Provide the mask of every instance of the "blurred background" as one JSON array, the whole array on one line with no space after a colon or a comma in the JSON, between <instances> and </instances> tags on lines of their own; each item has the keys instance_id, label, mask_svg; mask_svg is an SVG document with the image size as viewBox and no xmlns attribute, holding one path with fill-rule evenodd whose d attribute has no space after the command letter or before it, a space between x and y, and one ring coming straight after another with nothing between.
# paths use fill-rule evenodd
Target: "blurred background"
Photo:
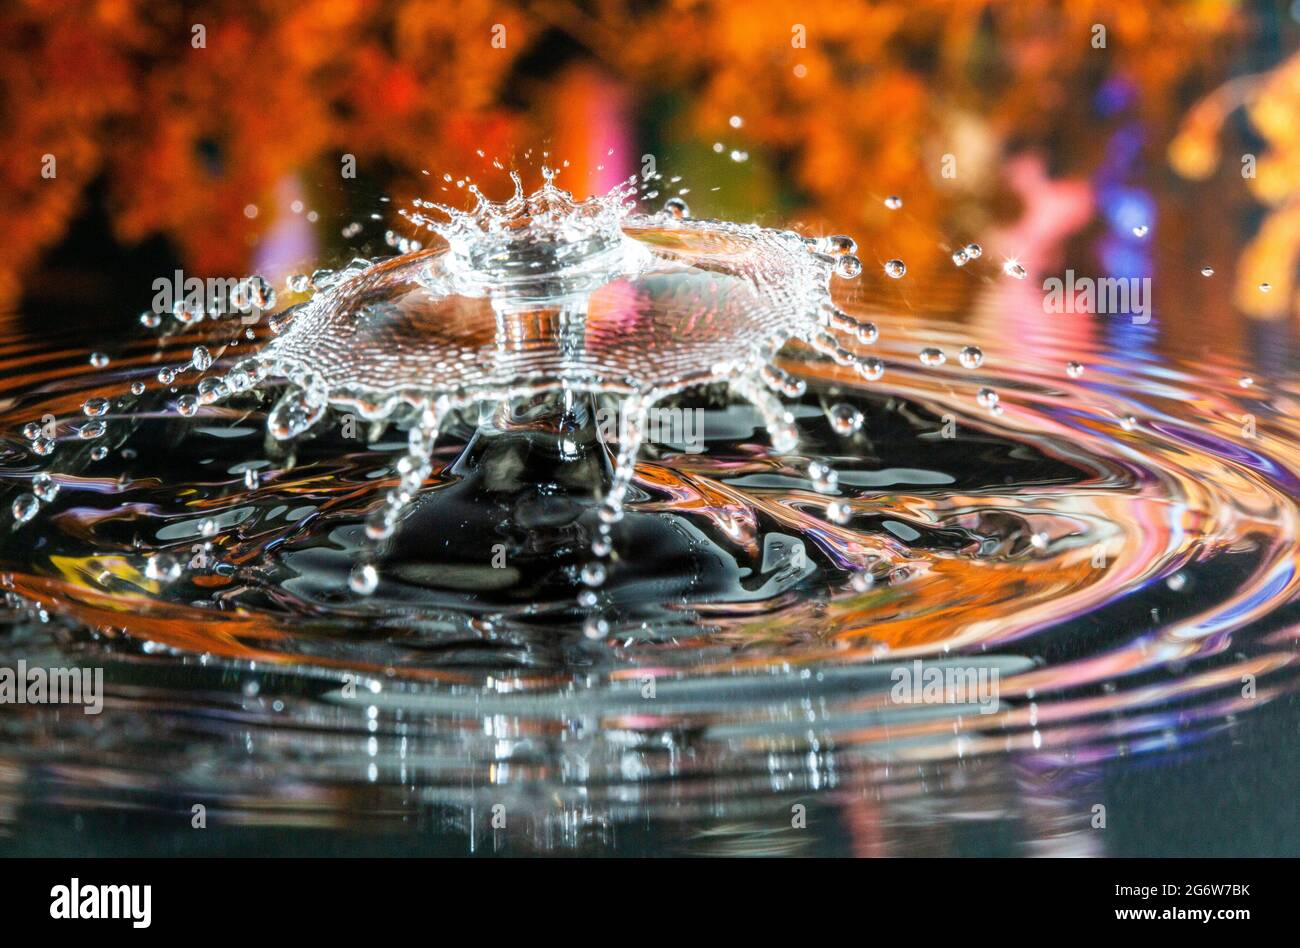
<instances>
[{"instance_id":1,"label":"blurred background","mask_svg":"<svg viewBox=\"0 0 1300 948\"><path fill-rule=\"evenodd\" d=\"M358 253L383 251L385 230L401 228L395 210L419 195L448 201L443 175L472 177L498 196L509 186L493 160L536 178L540 164L568 162L559 183L578 194L599 191L644 168L646 155L700 215L854 234L867 263L902 256L917 288L905 305L959 312L980 284L955 277L950 248L974 238L1039 275L1087 255L1104 273L1155 277L1164 337L1236 347L1253 334L1288 338L1300 301L1293 279L1300 250L1300 4L1227 2L843 2L564 2L560 0L285 0L173 5L134 0L32 1L6 4L0 23L0 221L9 238L0 267L0 307L35 328L48 319L129 327L159 274L282 276ZM346 155L355 157L356 178L342 177ZM884 207L889 194L904 198L899 213Z\"/></svg>"}]
</instances>

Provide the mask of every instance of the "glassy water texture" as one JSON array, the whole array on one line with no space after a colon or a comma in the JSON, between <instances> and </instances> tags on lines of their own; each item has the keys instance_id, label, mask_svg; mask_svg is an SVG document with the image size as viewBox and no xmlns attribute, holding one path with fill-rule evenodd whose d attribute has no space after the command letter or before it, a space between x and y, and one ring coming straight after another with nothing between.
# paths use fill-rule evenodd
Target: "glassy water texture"
<instances>
[{"instance_id":1,"label":"glassy water texture","mask_svg":"<svg viewBox=\"0 0 1300 948\"><path fill-rule=\"evenodd\" d=\"M897 307L890 265L863 275L851 242L690 219L681 205L651 216L632 213L631 188L579 205L552 187L463 215L420 204L410 216L448 245L315 276L277 315L231 337L230 321L198 321L95 360L69 339L4 339L0 474L15 518L0 543L10 621L0 641L4 662L105 668L105 711L5 706L0 826L20 849L41 833L75 848L206 850L188 827L195 803L235 841L274 833L283 845L355 851L998 852L1124 852L1123 828L1161 804L1113 796L1115 762L1174 760L1225 739L1249 744L1295 698L1296 420L1294 384L1245 376L1229 357L1187 362L1070 336L1040 314L1011 346L1004 322L1020 303L995 288L1016 277L967 247L961 269L991 286L966 326ZM898 698L898 679L928 668L996 683L986 705ZM1098 803L1115 821L1109 836L1094 829Z\"/></svg>"}]
</instances>

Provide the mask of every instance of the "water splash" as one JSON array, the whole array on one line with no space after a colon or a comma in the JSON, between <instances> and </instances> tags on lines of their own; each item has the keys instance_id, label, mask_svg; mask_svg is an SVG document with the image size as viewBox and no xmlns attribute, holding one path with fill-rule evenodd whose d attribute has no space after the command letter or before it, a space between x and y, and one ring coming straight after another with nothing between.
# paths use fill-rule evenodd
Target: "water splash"
<instances>
[{"instance_id":1,"label":"water splash","mask_svg":"<svg viewBox=\"0 0 1300 948\"><path fill-rule=\"evenodd\" d=\"M513 173L514 192L506 201L494 202L471 184L477 205L469 212L421 200L405 216L442 240L446 249L420 251L375 263L359 260L317 284L315 295L276 320L280 333L259 358L235 365L221 387L230 393L284 381L288 387L268 418L268 430L278 441L301 437L332 410L352 412L381 427L392 421L409 430L402 479L372 516L366 530L375 541L390 537L431 469L430 456L449 414L484 403L500 404L549 393L620 395L621 439L599 512L601 537L620 519L650 413L658 403L688 388L721 382L760 411L777 452L792 452L798 440L793 418L778 396L799 396L804 385L772 363L783 346L796 340L876 381L884 363L854 350L877 341L876 327L846 314L831 302L831 279L856 277L862 269L850 237L805 238L792 232L690 218L685 202L675 197L657 214L635 213L636 177L603 195L576 202L546 170L542 187L529 195Z\"/></svg>"}]
</instances>

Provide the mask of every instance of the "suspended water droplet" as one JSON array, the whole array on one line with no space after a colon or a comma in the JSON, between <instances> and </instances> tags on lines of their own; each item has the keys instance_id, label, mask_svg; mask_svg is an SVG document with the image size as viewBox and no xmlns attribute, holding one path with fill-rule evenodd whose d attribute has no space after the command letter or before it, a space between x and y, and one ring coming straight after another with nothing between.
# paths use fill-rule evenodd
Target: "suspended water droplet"
<instances>
[{"instance_id":1,"label":"suspended water droplet","mask_svg":"<svg viewBox=\"0 0 1300 948\"><path fill-rule=\"evenodd\" d=\"M830 408L829 417L832 428L838 434L844 436L853 434L860 430L864 420L862 413L855 407L846 403L838 403Z\"/></svg>"},{"instance_id":2,"label":"suspended water droplet","mask_svg":"<svg viewBox=\"0 0 1300 948\"><path fill-rule=\"evenodd\" d=\"M1271 284L1267 282L1263 282L1259 284L1259 288L1260 292L1267 293L1271 291Z\"/></svg>"},{"instance_id":3,"label":"suspended water droplet","mask_svg":"<svg viewBox=\"0 0 1300 948\"><path fill-rule=\"evenodd\" d=\"M165 553L160 553L148 558L145 565L145 576L152 580L165 583L169 583L179 579L182 574L182 564L177 558Z\"/></svg>"},{"instance_id":4,"label":"suspended water droplet","mask_svg":"<svg viewBox=\"0 0 1300 948\"><path fill-rule=\"evenodd\" d=\"M1066 371L1068 376L1072 378L1080 378L1084 372L1084 367L1079 361L1071 361L1066 364Z\"/></svg>"},{"instance_id":5,"label":"suspended water droplet","mask_svg":"<svg viewBox=\"0 0 1300 948\"><path fill-rule=\"evenodd\" d=\"M833 493L838 487L838 473L829 465L823 462L814 460L808 464L808 476L815 490L820 493Z\"/></svg>"},{"instance_id":6,"label":"suspended water droplet","mask_svg":"<svg viewBox=\"0 0 1300 948\"><path fill-rule=\"evenodd\" d=\"M850 581L850 585L854 591L861 593L871 589L874 584L874 575L868 570L860 570L852 574Z\"/></svg>"},{"instance_id":7,"label":"suspended water droplet","mask_svg":"<svg viewBox=\"0 0 1300 948\"><path fill-rule=\"evenodd\" d=\"M1132 228L1132 232L1135 237L1142 238L1148 233L1149 229L1147 225L1137 225Z\"/></svg>"},{"instance_id":8,"label":"suspended water droplet","mask_svg":"<svg viewBox=\"0 0 1300 948\"><path fill-rule=\"evenodd\" d=\"M983 360L983 353L980 347L974 345L970 345L963 348L959 354L959 362L964 368L971 369L979 368Z\"/></svg>"},{"instance_id":9,"label":"suspended water droplet","mask_svg":"<svg viewBox=\"0 0 1300 948\"><path fill-rule=\"evenodd\" d=\"M1187 582L1187 576L1183 573L1179 572L1171 575L1166 579L1166 586L1172 591L1178 592L1183 590L1186 586Z\"/></svg>"},{"instance_id":10,"label":"suspended water droplet","mask_svg":"<svg viewBox=\"0 0 1300 948\"><path fill-rule=\"evenodd\" d=\"M847 254L837 259L835 265L835 271L838 276L845 279L851 279L856 277L861 273L862 265L858 257L851 254Z\"/></svg>"},{"instance_id":11,"label":"suspended water droplet","mask_svg":"<svg viewBox=\"0 0 1300 948\"><path fill-rule=\"evenodd\" d=\"M102 368L107 366L110 362L109 356L105 353L96 351L92 353L89 358L90 365L96 368Z\"/></svg>"},{"instance_id":12,"label":"suspended water droplet","mask_svg":"<svg viewBox=\"0 0 1300 948\"><path fill-rule=\"evenodd\" d=\"M861 360L855 363L857 371L861 377L868 381L877 381L883 376L885 369L885 365L883 361L874 357Z\"/></svg>"},{"instance_id":13,"label":"suspended water droplet","mask_svg":"<svg viewBox=\"0 0 1300 948\"><path fill-rule=\"evenodd\" d=\"M208 349L201 345L195 347L192 352L191 364L193 368L200 372L205 371L211 366L213 359Z\"/></svg>"},{"instance_id":14,"label":"suspended water droplet","mask_svg":"<svg viewBox=\"0 0 1300 948\"><path fill-rule=\"evenodd\" d=\"M161 323L161 316L157 313L151 310L146 310L140 314L139 321L144 328L151 329L156 329Z\"/></svg>"},{"instance_id":15,"label":"suspended water droplet","mask_svg":"<svg viewBox=\"0 0 1300 948\"><path fill-rule=\"evenodd\" d=\"M1249 376L1244 376L1238 380L1239 387L1248 388L1253 386L1254 382L1253 378Z\"/></svg>"},{"instance_id":16,"label":"suspended water droplet","mask_svg":"<svg viewBox=\"0 0 1300 948\"><path fill-rule=\"evenodd\" d=\"M206 518L199 523L199 531L202 536L207 537L213 536L217 533L218 527L217 522L211 518Z\"/></svg>"},{"instance_id":17,"label":"suspended water droplet","mask_svg":"<svg viewBox=\"0 0 1300 948\"><path fill-rule=\"evenodd\" d=\"M1213 276L1215 272L1213 268L1209 266L1205 266L1199 271L1203 277L1209 277Z\"/></svg>"},{"instance_id":18,"label":"suspended water droplet","mask_svg":"<svg viewBox=\"0 0 1300 948\"><path fill-rule=\"evenodd\" d=\"M1135 416L1129 415L1121 419L1121 427L1126 431L1132 431L1136 429L1138 422Z\"/></svg>"},{"instance_id":19,"label":"suspended water droplet","mask_svg":"<svg viewBox=\"0 0 1300 948\"><path fill-rule=\"evenodd\" d=\"M837 525L846 525L851 521L853 514L851 505L846 501L842 499L837 499L829 502L826 508L826 518Z\"/></svg>"},{"instance_id":20,"label":"suspended water droplet","mask_svg":"<svg viewBox=\"0 0 1300 948\"><path fill-rule=\"evenodd\" d=\"M212 404L228 396L230 393L224 380L220 378L206 378L200 382L197 390L198 394L198 399L201 404Z\"/></svg>"},{"instance_id":21,"label":"suspended water droplet","mask_svg":"<svg viewBox=\"0 0 1300 948\"><path fill-rule=\"evenodd\" d=\"M738 129L742 127L744 123L744 121L742 117L738 115L732 115L729 119L729 125L734 129Z\"/></svg>"},{"instance_id":22,"label":"suspended water droplet","mask_svg":"<svg viewBox=\"0 0 1300 948\"><path fill-rule=\"evenodd\" d=\"M605 638L609 633L609 624L605 619L598 617L590 617L585 620L583 628L584 636L589 639L595 640Z\"/></svg>"},{"instance_id":23,"label":"suspended water droplet","mask_svg":"<svg viewBox=\"0 0 1300 948\"><path fill-rule=\"evenodd\" d=\"M1007 260L1003 266L1003 273L1016 279L1024 280L1027 276L1027 271L1017 260Z\"/></svg>"},{"instance_id":24,"label":"suspended water droplet","mask_svg":"<svg viewBox=\"0 0 1300 948\"><path fill-rule=\"evenodd\" d=\"M60 489L59 483L49 474L45 472L40 472L33 476L31 484L34 494L42 501L49 502L55 499Z\"/></svg>"},{"instance_id":25,"label":"suspended water droplet","mask_svg":"<svg viewBox=\"0 0 1300 948\"><path fill-rule=\"evenodd\" d=\"M896 259L892 259L885 262L883 269L888 276L894 279L901 279L906 273L906 266L902 260Z\"/></svg>"},{"instance_id":26,"label":"suspended water droplet","mask_svg":"<svg viewBox=\"0 0 1300 948\"><path fill-rule=\"evenodd\" d=\"M378 586L379 578L376 567L370 563L363 563L354 566L349 575L348 583L351 590L358 595L367 596L371 595Z\"/></svg>"},{"instance_id":27,"label":"suspended water droplet","mask_svg":"<svg viewBox=\"0 0 1300 948\"><path fill-rule=\"evenodd\" d=\"M1000 399L998 394L995 390L986 387L980 389L977 393L977 403L983 407L990 409L998 405Z\"/></svg>"},{"instance_id":28,"label":"suspended water droplet","mask_svg":"<svg viewBox=\"0 0 1300 948\"><path fill-rule=\"evenodd\" d=\"M41 456L47 456L53 453L57 443L52 439L42 435L36 438L32 444L32 448L35 453Z\"/></svg>"},{"instance_id":29,"label":"suspended water droplet","mask_svg":"<svg viewBox=\"0 0 1300 948\"><path fill-rule=\"evenodd\" d=\"M198 398L192 395L184 395L177 399L176 406L177 412L183 416L189 417L197 413L199 406L199 402Z\"/></svg>"},{"instance_id":30,"label":"suspended water droplet","mask_svg":"<svg viewBox=\"0 0 1300 948\"><path fill-rule=\"evenodd\" d=\"M679 197L671 197L665 201L664 208L673 218L678 220L685 219L690 217L690 211L689 206L686 201Z\"/></svg>"},{"instance_id":31,"label":"suspended water droplet","mask_svg":"<svg viewBox=\"0 0 1300 948\"><path fill-rule=\"evenodd\" d=\"M92 460L99 461L104 459L108 454L108 448L104 446L96 446L91 452L91 456Z\"/></svg>"},{"instance_id":32,"label":"suspended water droplet","mask_svg":"<svg viewBox=\"0 0 1300 948\"><path fill-rule=\"evenodd\" d=\"M586 563L581 572L581 579L584 584L589 587L599 587L605 582L607 574L606 568L602 563L596 562Z\"/></svg>"},{"instance_id":33,"label":"suspended water droplet","mask_svg":"<svg viewBox=\"0 0 1300 948\"><path fill-rule=\"evenodd\" d=\"M43 428L39 423L33 422L28 422L23 426L22 433L25 438L31 442L42 436Z\"/></svg>"},{"instance_id":34,"label":"suspended water droplet","mask_svg":"<svg viewBox=\"0 0 1300 948\"><path fill-rule=\"evenodd\" d=\"M79 437L85 440L93 440L103 436L106 430L106 424L102 421L94 421L82 426L78 431Z\"/></svg>"},{"instance_id":35,"label":"suspended water droplet","mask_svg":"<svg viewBox=\"0 0 1300 948\"><path fill-rule=\"evenodd\" d=\"M160 383L164 385L171 385L175 378L175 371L169 367L163 367L157 374L157 378Z\"/></svg>"},{"instance_id":36,"label":"suspended water droplet","mask_svg":"<svg viewBox=\"0 0 1300 948\"><path fill-rule=\"evenodd\" d=\"M85 401L82 406L83 413L89 417L97 417L106 414L111 406L110 402L107 398L99 397L93 397Z\"/></svg>"},{"instance_id":37,"label":"suspended water droplet","mask_svg":"<svg viewBox=\"0 0 1300 948\"><path fill-rule=\"evenodd\" d=\"M324 402L314 399L304 390L289 390L277 403L268 417L268 430L276 440L287 440L304 432L317 422L323 414L326 406Z\"/></svg>"},{"instance_id":38,"label":"suspended water droplet","mask_svg":"<svg viewBox=\"0 0 1300 948\"><path fill-rule=\"evenodd\" d=\"M903 201L901 197L895 195L891 195L884 198L884 203L887 208L891 210L895 210L900 209L903 205Z\"/></svg>"},{"instance_id":39,"label":"suspended water droplet","mask_svg":"<svg viewBox=\"0 0 1300 948\"><path fill-rule=\"evenodd\" d=\"M141 381L136 381L131 384L130 388L131 394L138 396L143 394L146 389L145 383Z\"/></svg>"},{"instance_id":40,"label":"suspended water droplet","mask_svg":"<svg viewBox=\"0 0 1300 948\"><path fill-rule=\"evenodd\" d=\"M955 265L959 267L963 266L968 262L969 258L964 249L957 249L952 255L952 260Z\"/></svg>"},{"instance_id":41,"label":"suspended water droplet","mask_svg":"<svg viewBox=\"0 0 1300 948\"><path fill-rule=\"evenodd\" d=\"M12 503L11 510L17 524L23 524L33 519L39 510L40 503L37 497L30 493L21 493Z\"/></svg>"},{"instance_id":42,"label":"suspended water droplet","mask_svg":"<svg viewBox=\"0 0 1300 948\"><path fill-rule=\"evenodd\" d=\"M918 357L920 362L927 367L937 367L943 365L946 361L946 356L940 349L933 347L926 347L921 350Z\"/></svg>"},{"instance_id":43,"label":"suspended water droplet","mask_svg":"<svg viewBox=\"0 0 1300 948\"><path fill-rule=\"evenodd\" d=\"M248 490L256 490L260 485L260 477L257 471L251 468L245 470L243 479L245 486Z\"/></svg>"},{"instance_id":44,"label":"suspended water droplet","mask_svg":"<svg viewBox=\"0 0 1300 948\"><path fill-rule=\"evenodd\" d=\"M964 249L966 255L969 260L974 260L980 258L982 255L982 248L980 244L972 242L967 244Z\"/></svg>"}]
</instances>

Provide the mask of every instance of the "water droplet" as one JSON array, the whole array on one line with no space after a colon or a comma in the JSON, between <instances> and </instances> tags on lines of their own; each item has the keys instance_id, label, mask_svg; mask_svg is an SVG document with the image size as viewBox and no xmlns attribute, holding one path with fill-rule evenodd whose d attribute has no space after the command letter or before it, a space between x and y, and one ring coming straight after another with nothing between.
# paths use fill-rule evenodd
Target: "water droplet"
<instances>
[{"instance_id":1,"label":"water droplet","mask_svg":"<svg viewBox=\"0 0 1300 948\"><path fill-rule=\"evenodd\" d=\"M977 393L977 400L978 404L985 408L992 408L998 404L1000 400L998 393L993 389L985 387L980 389Z\"/></svg>"},{"instance_id":2,"label":"water droplet","mask_svg":"<svg viewBox=\"0 0 1300 948\"><path fill-rule=\"evenodd\" d=\"M192 416L197 413L199 406L199 402L198 398L192 395L184 395L177 399L176 406L176 410L183 416Z\"/></svg>"},{"instance_id":3,"label":"water droplet","mask_svg":"<svg viewBox=\"0 0 1300 948\"><path fill-rule=\"evenodd\" d=\"M860 430L864 420L862 413L855 407L846 403L839 403L831 407L829 414L830 422L833 429L837 434L844 436L853 434Z\"/></svg>"},{"instance_id":4,"label":"water droplet","mask_svg":"<svg viewBox=\"0 0 1300 948\"><path fill-rule=\"evenodd\" d=\"M1084 372L1084 366L1079 362L1075 361L1071 361L1066 364L1066 371L1068 376L1072 378L1078 378L1082 376Z\"/></svg>"},{"instance_id":5,"label":"water droplet","mask_svg":"<svg viewBox=\"0 0 1300 948\"><path fill-rule=\"evenodd\" d=\"M597 604L598 600L597 594L592 589L583 589L578 594L576 598L579 605L585 608L592 608Z\"/></svg>"},{"instance_id":6,"label":"water droplet","mask_svg":"<svg viewBox=\"0 0 1300 948\"><path fill-rule=\"evenodd\" d=\"M30 441L34 441L42 435L43 429L39 423L35 422L27 422L22 429L23 436Z\"/></svg>"},{"instance_id":7,"label":"water droplet","mask_svg":"<svg viewBox=\"0 0 1300 948\"><path fill-rule=\"evenodd\" d=\"M928 367L935 367L943 365L946 361L946 356L940 349L932 347L926 347L921 350L919 354L919 361L924 365Z\"/></svg>"},{"instance_id":8,"label":"water droplet","mask_svg":"<svg viewBox=\"0 0 1300 948\"><path fill-rule=\"evenodd\" d=\"M856 368L860 376L869 381L874 381L878 380L883 376L885 369L885 365L883 361L877 358L867 358L856 363Z\"/></svg>"},{"instance_id":9,"label":"water droplet","mask_svg":"<svg viewBox=\"0 0 1300 948\"><path fill-rule=\"evenodd\" d=\"M609 632L609 624L605 619L597 617L589 617L584 623L584 636L589 639L601 639L607 636Z\"/></svg>"},{"instance_id":10,"label":"water droplet","mask_svg":"<svg viewBox=\"0 0 1300 948\"><path fill-rule=\"evenodd\" d=\"M1260 292L1267 293L1271 291L1271 284L1267 282L1263 282L1259 284L1259 288Z\"/></svg>"},{"instance_id":11,"label":"water droplet","mask_svg":"<svg viewBox=\"0 0 1300 948\"><path fill-rule=\"evenodd\" d=\"M107 398L99 397L95 397L86 400L83 404L82 409L84 414L89 417L97 417L106 414L111 406L110 402Z\"/></svg>"},{"instance_id":12,"label":"water droplet","mask_svg":"<svg viewBox=\"0 0 1300 948\"><path fill-rule=\"evenodd\" d=\"M37 497L30 493L22 493L12 503L12 513L16 523L23 524L33 519L39 510L40 503Z\"/></svg>"},{"instance_id":13,"label":"water droplet","mask_svg":"<svg viewBox=\"0 0 1300 948\"><path fill-rule=\"evenodd\" d=\"M32 444L32 448L35 453L41 456L47 456L53 453L56 445L55 441L42 435L36 438Z\"/></svg>"},{"instance_id":14,"label":"water droplet","mask_svg":"<svg viewBox=\"0 0 1300 948\"><path fill-rule=\"evenodd\" d=\"M161 316L152 310L148 310L140 313L139 320L142 326L149 329L156 329L161 323Z\"/></svg>"},{"instance_id":15,"label":"water droplet","mask_svg":"<svg viewBox=\"0 0 1300 948\"><path fill-rule=\"evenodd\" d=\"M110 360L109 356L102 352L92 352L89 358L90 365L96 368L101 368L105 367L109 364Z\"/></svg>"},{"instance_id":16,"label":"water droplet","mask_svg":"<svg viewBox=\"0 0 1300 948\"><path fill-rule=\"evenodd\" d=\"M851 505L846 501L842 499L837 499L829 502L826 508L826 518L837 525L846 525L851 521L853 514Z\"/></svg>"},{"instance_id":17,"label":"water droplet","mask_svg":"<svg viewBox=\"0 0 1300 948\"><path fill-rule=\"evenodd\" d=\"M838 474L831 466L820 461L811 461L808 466L808 475L816 491L820 493L833 493L838 487Z\"/></svg>"},{"instance_id":18,"label":"water droplet","mask_svg":"<svg viewBox=\"0 0 1300 948\"><path fill-rule=\"evenodd\" d=\"M902 260L896 259L892 259L885 262L883 266L886 275L894 279L901 279L906 273L906 266Z\"/></svg>"},{"instance_id":19,"label":"water droplet","mask_svg":"<svg viewBox=\"0 0 1300 948\"><path fill-rule=\"evenodd\" d=\"M370 563L363 563L355 566L350 572L348 582L350 589L359 595L367 596L373 593L378 585L379 577L376 567Z\"/></svg>"},{"instance_id":20,"label":"water droplet","mask_svg":"<svg viewBox=\"0 0 1300 948\"><path fill-rule=\"evenodd\" d=\"M182 573L182 565L178 559L168 554L160 553L148 558L145 567L145 576L152 580L165 583L169 583L179 579Z\"/></svg>"},{"instance_id":21,"label":"water droplet","mask_svg":"<svg viewBox=\"0 0 1300 948\"><path fill-rule=\"evenodd\" d=\"M251 468L244 471L244 481L245 487L249 490L256 490L260 485L260 477L257 471Z\"/></svg>"},{"instance_id":22,"label":"water droplet","mask_svg":"<svg viewBox=\"0 0 1300 948\"><path fill-rule=\"evenodd\" d=\"M1205 266L1199 271L1203 277L1209 277L1213 276L1215 272L1213 268L1209 266Z\"/></svg>"},{"instance_id":23,"label":"water droplet","mask_svg":"<svg viewBox=\"0 0 1300 948\"><path fill-rule=\"evenodd\" d=\"M317 422L323 414L326 406L324 402L313 399L303 390L291 390L284 395L276 405L268 418L268 428L273 437L279 440L287 440L304 432Z\"/></svg>"},{"instance_id":24,"label":"water droplet","mask_svg":"<svg viewBox=\"0 0 1300 948\"><path fill-rule=\"evenodd\" d=\"M305 293L309 291L311 287L311 277L305 274L293 274L288 277L286 281L286 285L290 292L297 294Z\"/></svg>"},{"instance_id":25,"label":"water droplet","mask_svg":"<svg viewBox=\"0 0 1300 948\"><path fill-rule=\"evenodd\" d=\"M856 277L861 273L862 265L858 257L851 254L847 254L838 258L835 264L835 271L838 276L845 279L851 279Z\"/></svg>"},{"instance_id":26,"label":"water droplet","mask_svg":"<svg viewBox=\"0 0 1300 948\"><path fill-rule=\"evenodd\" d=\"M143 394L146 389L144 382L140 381L136 381L131 384L130 388L131 394L138 396Z\"/></svg>"},{"instance_id":27,"label":"water droplet","mask_svg":"<svg viewBox=\"0 0 1300 948\"><path fill-rule=\"evenodd\" d=\"M1041 532L1036 532L1031 537L1030 541L1033 548L1039 551L1043 551L1047 549L1050 538L1048 534Z\"/></svg>"},{"instance_id":28,"label":"water droplet","mask_svg":"<svg viewBox=\"0 0 1300 948\"><path fill-rule=\"evenodd\" d=\"M968 262L969 258L964 249L957 249L952 255L952 260L955 265L959 267L963 266Z\"/></svg>"},{"instance_id":29,"label":"water droplet","mask_svg":"<svg viewBox=\"0 0 1300 948\"><path fill-rule=\"evenodd\" d=\"M982 248L980 244L972 242L966 245L964 249L966 255L969 260L974 260L980 258L982 255Z\"/></svg>"},{"instance_id":30,"label":"water droplet","mask_svg":"<svg viewBox=\"0 0 1300 948\"><path fill-rule=\"evenodd\" d=\"M1007 260L1003 266L1003 273L1016 279L1024 280L1027 276L1027 271L1017 260Z\"/></svg>"},{"instance_id":31,"label":"water droplet","mask_svg":"<svg viewBox=\"0 0 1300 948\"><path fill-rule=\"evenodd\" d=\"M690 211L689 206L686 201L679 197L671 197L664 203L664 208L673 218L678 220L685 219L690 217Z\"/></svg>"},{"instance_id":32,"label":"water droplet","mask_svg":"<svg viewBox=\"0 0 1300 948\"><path fill-rule=\"evenodd\" d=\"M93 440L103 436L106 430L106 426L104 422L100 421L94 421L82 426L78 431L79 437L85 440Z\"/></svg>"},{"instance_id":33,"label":"water droplet","mask_svg":"<svg viewBox=\"0 0 1300 948\"><path fill-rule=\"evenodd\" d=\"M214 536L217 532L218 526L216 521L211 518L206 518L199 523L199 531L202 536L207 537Z\"/></svg>"},{"instance_id":34,"label":"water droplet","mask_svg":"<svg viewBox=\"0 0 1300 948\"><path fill-rule=\"evenodd\" d=\"M92 460L99 461L104 459L108 454L108 448L104 446L96 446L91 452L91 456Z\"/></svg>"},{"instance_id":35,"label":"water droplet","mask_svg":"<svg viewBox=\"0 0 1300 948\"><path fill-rule=\"evenodd\" d=\"M874 575L868 570L861 570L854 573L850 579L850 584L853 590L860 593L865 592L873 587L874 583Z\"/></svg>"},{"instance_id":36,"label":"water droplet","mask_svg":"<svg viewBox=\"0 0 1300 948\"><path fill-rule=\"evenodd\" d=\"M1135 430L1138 424L1136 417L1129 415L1121 419L1121 427L1126 431L1131 431Z\"/></svg>"},{"instance_id":37,"label":"water droplet","mask_svg":"<svg viewBox=\"0 0 1300 948\"><path fill-rule=\"evenodd\" d=\"M48 473L42 472L34 475L31 484L34 494L42 501L49 502L55 499L60 489L60 484Z\"/></svg>"},{"instance_id":38,"label":"water droplet","mask_svg":"<svg viewBox=\"0 0 1300 948\"><path fill-rule=\"evenodd\" d=\"M887 208L891 210L895 210L899 209L903 206L903 202L902 198L896 195L891 195L884 198L884 203Z\"/></svg>"},{"instance_id":39,"label":"water droplet","mask_svg":"<svg viewBox=\"0 0 1300 948\"><path fill-rule=\"evenodd\" d=\"M729 119L729 125L734 129L738 129L742 127L744 123L744 121L742 117L738 115L732 115Z\"/></svg>"},{"instance_id":40,"label":"water droplet","mask_svg":"<svg viewBox=\"0 0 1300 948\"><path fill-rule=\"evenodd\" d=\"M191 364L193 368L200 372L205 371L211 366L213 360L209 350L205 347L200 345L195 347L192 352Z\"/></svg>"},{"instance_id":41,"label":"water droplet","mask_svg":"<svg viewBox=\"0 0 1300 948\"><path fill-rule=\"evenodd\" d=\"M1248 376L1240 378L1238 383L1241 388L1248 388L1253 386L1254 382L1253 378Z\"/></svg>"},{"instance_id":42,"label":"water droplet","mask_svg":"<svg viewBox=\"0 0 1300 948\"><path fill-rule=\"evenodd\" d=\"M971 345L963 348L959 355L959 362L964 368L973 369L980 367L983 360L983 353L981 348L977 346Z\"/></svg>"},{"instance_id":43,"label":"water droplet","mask_svg":"<svg viewBox=\"0 0 1300 948\"><path fill-rule=\"evenodd\" d=\"M157 378L160 383L164 385L169 385L175 380L175 371L169 367L163 367L157 374Z\"/></svg>"},{"instance_id":44,"label":"water droplet","mask_svg":"<svg viewBox=\"0 0 1300 948\"><path fill-rule=\"evenodd\" d=\"M606 568L602 563L596 562L586 563L581 572L581 579L584 584L589 587L600 587L605 581L607 573Z\"/></svg>"},{"instance_id":45,"label":"water droplet","mask_svg":"<svg viewBox=\"0 0 1300 948\"><path fill-rule=\"evenodd\" d=\"M1147 225L1137 225L1132 228L1132 232L1135 237L1142 238L1148 233L1149 229Z\"/></svg>"},{"instance_id":46,"label":"water droplet","mask_svg":"<svg viewBox=\"0 0 1300 948\"><path fill-rule=\"evenodd\" d=\"M1170 575L1166 580L1166 584L1169 589L1176 592L1182 591L1185 587L1187 582L1187 576L1180 572Z\"/></svg>"}]
</instances>

